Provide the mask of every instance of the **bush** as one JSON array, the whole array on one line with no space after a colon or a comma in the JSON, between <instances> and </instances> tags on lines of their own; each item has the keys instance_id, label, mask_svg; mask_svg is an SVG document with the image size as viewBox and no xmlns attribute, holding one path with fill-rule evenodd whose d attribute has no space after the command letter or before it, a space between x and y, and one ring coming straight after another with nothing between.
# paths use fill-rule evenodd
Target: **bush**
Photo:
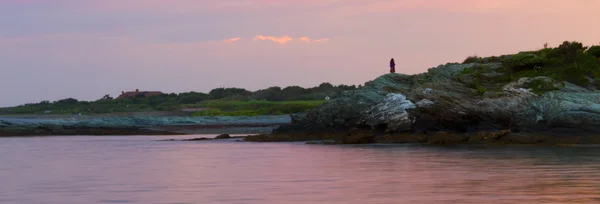
<instances>
[{"instance_id":1,"label":"bush","mask_svg":"<svg viewBox=\"0 0 600 204\"><path fill-rule=\"evenodd\" d=\"M584 52L586 48L584 47L582 43L578 42L574 42L564 41L560 46L556 48L551 50L549 57L554 58L560 59L564 62L569 63L575 61L576 57L580 55Z\"/></svg>"},{"instance_id":2,"label":"bush","mask_svg":"<svg viewBox=\"0 0 600 204\"><path fill-rule=\"evenodd\" d=\"M478 94L481 95L485 94L488 90L488 89L482 86L477 84L475 87L477 91Z\"/></svg>"},{"instance_id":3,"label":"bush","mask_svg":"<svg viewBox=\"0 0 600 204\"><path fill-rule=\"evenodd\" d=\"M528 85L527 84L528 88L532 89L532 92L538 95L541 95L546 92L557 90L558 88L555 87L553 82L551 81L547 81L543 79L538 79L531 81Z\"/></svg>"},{"instance_id":4,"label":"bush","mask_svg":"<svg viewBox=\"0 0 600 204\"><path fill-rule=\"evenodd\" d=\"M600 45L596 45L598 46L593 46L589 48L586 52L586 54L592 55L593 56L597 58L600 58Z\"/></svg>"},{"instance_id":5,"label":"bush","mask_svg":"<svg viewBox=\"0 0 600 204\"><path fill-rule=\"evenodd\" d=\"M538 55L530 53L520 53L515 55L509 56L504 59L502 63L513 71L527 70L532 69L536 66L541 66L544 64L545 60L544 58L538 56Z\"/></svg>"},{"instance_id":6,"label":"bush","mask_svg":"<svg viewBox=\"0 0 600 204\"><path fill-rule=\"evenodd\" d=\"M466 58L463 62L463 64L470 63L480 63L482 60L483 59L475 55L472 56L470 56Z\"/></svg>"}]
</instances>

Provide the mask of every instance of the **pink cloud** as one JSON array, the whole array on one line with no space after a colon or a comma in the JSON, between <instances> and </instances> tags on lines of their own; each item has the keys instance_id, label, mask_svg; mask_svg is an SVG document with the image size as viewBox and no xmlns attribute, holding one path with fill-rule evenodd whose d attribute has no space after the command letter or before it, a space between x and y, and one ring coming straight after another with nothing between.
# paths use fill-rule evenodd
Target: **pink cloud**
<instances>
[{"instance_id":1,"label":"pink cloud","mask_svg":"<svg viewBox=\"0 0 600 204\"><path fill-rule=\"evenodd\" d=\"M299 38L301 41L308 42L306 43L311 42L311 39L307 37L301 37Z\"/></svg>"},{"instance_id":2,"label":"pink cloud","mask_svg":"<svg viewBox=\"0 0 600 204\"><path fill-rule=\"evenodd\" d=\"M234 37L236 38L232 38L223 40L223 42L228 43L232 43L240 40L242 38L238 37Z\"/></svg>"},{"instance_id":3,"label":"pink cloud","mask_svg":"<svg viewBox=\"0 0 600 204\"><path fill-rule=\"evenodd\" d=\"M281 44L285 44L288 42L293 40L294 39L288 36L277 37L275 36L269 36L259 35L254 37L255 40L259 40L266 41L266 40Z\"/></svg>"},{"instance_id":4,"label":"pink cloud","mask_svg":"<svg viewBox=\"0 0 600 204\"><path fill-rule=\"evenodd\" d=\"M310 38L305 36L306 37L300 37L299 40L300 40L307 43L315 42L317 43L322 42L326 42L330 40L328 38L318 39L314 40Z\"/></svg>"}]
</instances>

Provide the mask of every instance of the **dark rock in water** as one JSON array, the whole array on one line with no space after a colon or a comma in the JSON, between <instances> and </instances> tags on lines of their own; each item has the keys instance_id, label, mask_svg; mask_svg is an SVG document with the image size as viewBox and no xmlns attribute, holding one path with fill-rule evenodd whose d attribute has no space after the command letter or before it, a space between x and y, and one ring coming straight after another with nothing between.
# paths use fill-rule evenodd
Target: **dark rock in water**
<instances>
[{"instance_id":1,"label":"dark rock in water","mask_svg":"<svg viewBox=\"0 0 600 204\"><path fill-rule=\"evenodd\" d=\"M180 140L173 139L159 140L160 141L200 141L211 140L220 139L224 139L235 138L233 137L232 137L228 134L223 134L218 136L213 139L214 138L207 138L203 137L199 138L186 139Z\"/></svg>"},{"instance_id":2,"label":"dark rock in water","mask_svg":"<svg viewBox=\"0 0 600 204\"><path fill-rule=\"evenodd\" d=\"M167 139L163 140L157 140L160 141L178 141L180 140L170 139Z\"/></svg>"},{"instance_id":3,"label":"dark rock in water","mask_svg":"<svg viewBox=\"0 0 600 204\"><path fill-rule=\"evenodd\" d=\"M341 139L341 143L346 144L361 144L374 143L375 141L375 133L371 131L355 131L349 133Z\"/></svg>"},{"instance_id":4,"label":"dark rock in water","mask_svg":"<svg viewBox=\"0 0 600 204\"><path fill-rule=\"evenodd\" d=\"M332 141L308 141L310 142L306 142L306 144L310 144L317 145L315 144L328 145L336 145L341 144L343 143Z\"/></svg>"},{"instance_id":5,"label":"dark rock in water","mask_svg":"<svg viewBox=\"0 0 600 204\"><path fill-rule=\"evenodd\" d=\"M227 139L234 138L232 137L228 134L223 134L216 136L215 139Z\"/></svg>"},{"instance_id":6,"label":"dark rock in water","mask_svg":"<svg viewBox=\"0 0 600 204\"><path fill-rule=\"evenodd\" d=\"M500 79L502 74L484 74L485 80L473 80L478 76L462 70L482 66L494 73L502 65L498 63L473 64L449 64L429 69L427 73L415 75L387 74L367 83L360 89L346 92L316 108L293 116L291 125L284 125L274 130L272 134L247 137L245 141L300 141L333 140L337 142L348 144L379 143L426 143L435 144L468 143L478 144L543 143L563 143L600 142L600 94L567 82L559 82L547 77L521 78L511 82ZM527 88L538 82L542 81L553 86L545 92L534 92Z\"/></svg>"},{"instance_id":7,"label":"dark rock in water","mask_svg":"<svg viewBox=\"0 0 600 204\"><path fill-rule=\"evenodd\" d=\"M209 138L201 137L203 138L199 138L187 139L181 141L199 141L208 140L212 140Z\"/></svg>"}]
</instances>

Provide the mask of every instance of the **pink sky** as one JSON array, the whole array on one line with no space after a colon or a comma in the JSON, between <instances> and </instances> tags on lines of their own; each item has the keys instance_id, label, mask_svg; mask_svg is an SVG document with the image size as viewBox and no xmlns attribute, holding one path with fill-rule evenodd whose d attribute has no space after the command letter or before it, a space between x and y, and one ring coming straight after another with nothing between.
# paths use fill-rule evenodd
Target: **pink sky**
<instances>
[{"instance_id":1,"label":"pink sky","mask_svg":"<svg viewBox=\"0 0 600 204\"><path fill-rule=\"evenodd\" d=\"M218 87L239 87L255 90L272 86L298 85L307 87L326 82L337 84L361 84L387 72L389 59L395 58L398 72L408 74L425 72L429 68L448 62L459 62L469 55L489 56L541 48L544 43L554 46L566 40L582 42L587 45L600 43L600 29L595 21L600 18L600 1L592 0L565 1L561 0L428 0L311 0L295 1L273 0L116 0L91 1L80 0L0 0L1 25L0 34L0 106L6 106L72 97L83 100L95 100L106 94L117 95L123 90L156 90L166 92L208 91Z\"/></svg>"}]
</instances>

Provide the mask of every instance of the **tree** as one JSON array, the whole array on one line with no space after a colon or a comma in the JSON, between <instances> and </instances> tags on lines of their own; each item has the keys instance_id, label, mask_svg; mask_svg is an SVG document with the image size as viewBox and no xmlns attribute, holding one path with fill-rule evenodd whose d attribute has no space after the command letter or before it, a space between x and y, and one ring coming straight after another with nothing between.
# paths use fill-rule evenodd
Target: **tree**
<instances>
[{"instance_id":1,"label":"tree","mask_svg":"<svg viewBox=\"0 0 600 204\"><path fill-rule=\"evenodd\" d=\"M245 89L237 88L217 88L212 90L211 90L208 95L209 95L211 99L221 99L230 96L237 95L248 96L252 93L251 92Z\"/></svg>"},{"instance_id":2,"label":"tree","mask_svg":"<svg viewBox=\"0 0 600 204\"><path fill-rule=\"evenodd\" d=\"M69 98L60 100L54 102L55 104L64 105L70 105L77 104L78 102L78 100L73 98Z\"/></svg>"},{"instance_id":3,"label":"tree","mask_svg":"<svg viewBox=\"0 0 600 204\"><path fill-rule=\"evenodd\" d=\"M596 57L596 58L600 58L600 45L595 45L597 46L591 46L586 52L586 54L589 54Z\"/></svg>"},{"instance_id":4,"label":"tree","mask_svg":"<svg viewBox=\"0 0 600 204\"><path fill-rule=\"evenodd\" d=\"M252 99L259 100L276 101L280 101L281 99L281 94L282 90L280 87L276 86L272 87L270 87L266 89L255 91L251 96Z\"/></svg>"},{"instance_id":5,"label":"tree","mask_svg":"<svg viewBox=\"0 0 600 204\"><path fill-rule=\"evenodd\" d=\"M103 96L100 100L113 100L113 98L108 94L107 94Z\"/></svg>"},{"instance_id":6,"label":"tree","mask_svg":"<svg viewBox=\"0 0 600 204\"><path fill-rule=\"evenodd\" d=\"M573 41L573 42L566 41L561 44L561 45L551 51L550 57L560 59L567 63L571 63L572 62L586 50L586 46L585 48L582 43Z\"/></svg>"}]
</instances>

